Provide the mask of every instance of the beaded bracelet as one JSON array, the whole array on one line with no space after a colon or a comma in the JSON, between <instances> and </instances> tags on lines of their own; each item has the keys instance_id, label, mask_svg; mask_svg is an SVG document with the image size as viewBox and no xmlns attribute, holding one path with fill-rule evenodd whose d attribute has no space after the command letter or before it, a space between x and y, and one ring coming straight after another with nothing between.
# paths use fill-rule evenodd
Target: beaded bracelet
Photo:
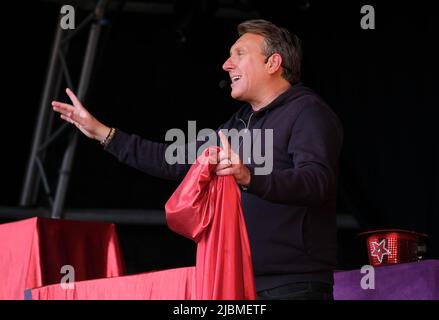
<instances>
[{"instance_id":1,"label":"beaded bracelet","mask_svg":"<svg viewBox=\"0 0 439 320\"><path fill-rule=\"evenodd\" d=\"M116 130L115 128L111 128L106 138L102 141L101 140L101 145L105 147L108 145L108 144L112 139L114 135Z\"/></svg>"}]
</instances>

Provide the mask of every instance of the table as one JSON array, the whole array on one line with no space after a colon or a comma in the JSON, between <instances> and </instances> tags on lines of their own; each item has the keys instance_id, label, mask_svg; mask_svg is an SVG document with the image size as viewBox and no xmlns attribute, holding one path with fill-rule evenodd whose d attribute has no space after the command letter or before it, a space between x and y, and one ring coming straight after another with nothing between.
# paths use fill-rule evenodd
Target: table
<instances>
[{"instance_id":1,"label":"table","mask_svg":"<svg viewBox=\"0 0 439 320\"><path fill-rule=\"evenodd\" d=\"M337 300L439 300L439 260L425 260L423 261L374 267L375 278L374 283L374 289L362 289L361 284L361 279L366 276L368 277L372 275L371 271L361 273L361 269L348 271L341 271L334 274L335 281L334 290L334 298Z\"/></svg>"},{"instance_id":2,"label":"table","mask_svg":"<svg viewBox=\"0 0 439 320\"><path fill-rule=\"evenodd\" d=\"M115 299L218 300L252 300L256 297L250 247L241 206L240 191L233 176L217 176L214 172L214 165L207 161L212 150L208 148L201 157L205 157L192 165L189 172L165 205L167 225L171 230L196 242L197 246L196 266L165 270L136 275L76 282L73 288L64 288L58 284L27 290L25 299L47 299L51 300L70 299L88 300Z\"/></svg>"},{"instance_id":3,"label":"table","mask_svg":"<svg viewBox=\"0 0 439 320\"><path fill-rule=\"evenodd\" d=\"M62 220L58 219L38 218L37 217L0 225L0 299L23 299L25 289L60 283L64 276L74 276L75 281L121 276L124 274L124 263L114 225L107 223ZM63 266L72 266L67 269L62 270Z\"/></svg>"},{"instance_id":4,"label":"table","mask_svg":"<svg viewBox=\"0 0 439 320\"><path fill-rule=\"evenodd\" d=\"M83 281L76 282L72 288L64 288L59 284L55 284L48 286L26 290L25 295L25 300L191 300L196 299L196 267L193 266L157 271L125 276Z\"/></svg>"}]
</instances>

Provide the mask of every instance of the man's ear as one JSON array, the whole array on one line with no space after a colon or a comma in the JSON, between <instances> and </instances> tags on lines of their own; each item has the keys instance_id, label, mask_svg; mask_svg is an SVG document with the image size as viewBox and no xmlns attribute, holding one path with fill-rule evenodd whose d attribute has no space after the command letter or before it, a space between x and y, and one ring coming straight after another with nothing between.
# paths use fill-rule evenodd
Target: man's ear
<instances>
[{"instance_id":1,"label":"man's ear","mask_svg":"<svg viewBox=\"0 0 439 320\"><path fill-rule=\"evenodd\" d=\"M282 62L282 57L277 53L273 53L269 58L267 62L267 67L270 74L272 74L276 72L281 68Z\"/></svg>"}]
</instances>

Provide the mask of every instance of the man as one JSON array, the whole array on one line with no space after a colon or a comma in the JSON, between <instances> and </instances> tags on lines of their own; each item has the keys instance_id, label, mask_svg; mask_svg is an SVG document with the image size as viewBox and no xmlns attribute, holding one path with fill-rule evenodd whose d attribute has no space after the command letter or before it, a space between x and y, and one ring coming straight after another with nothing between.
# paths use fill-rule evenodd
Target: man
<instances>
[{"instance_id":1,"label":"man","mask_svg":"<svg viewBox=\"0 0 439 320\"><path fill-rule=\"evenodd\" d=\"M336 265L336 233L335 214L337 163L342 143L342 129L337 117L317 95L300 82L301 47L299 39L284 29L264 20L249 20L238 25L239 38L232 47L223 68L230 75L233 98L247 103L220 128L242 130L259 133L252 136L252 144L259 143L259 147L267 153L271 153L273 164L270 171L258 174L257 169L261 165L241 150L220 153L216 170L217 175L233 175L236 181L242 188L242 205L252 251L253 264L258 297L264 299L333 299L333 271ZM157 143L105 126L88 113L71 91L66 90L74 105L53 102L54 110L61 113L62 118L74 124L87 136L101 141L107 151L115 155L121 161L150 174L164 178L181 179L187 171L190 165L170 165L165 160L166 144ZM224 150L229 148L227 138L219 131ZM266 145L264 137L272 131L272 144Z\"/></svg>"}]
</instances>

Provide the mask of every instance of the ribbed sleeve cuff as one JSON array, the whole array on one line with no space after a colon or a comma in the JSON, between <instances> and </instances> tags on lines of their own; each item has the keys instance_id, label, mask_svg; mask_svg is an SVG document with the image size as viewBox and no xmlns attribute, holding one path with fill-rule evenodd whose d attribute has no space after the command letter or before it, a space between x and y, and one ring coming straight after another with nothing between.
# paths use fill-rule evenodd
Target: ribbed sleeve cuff
<instances>
[{"instance_id":1,"label":"ribbed sleeve cuff","mask_svg":"<svg viewBox=\"0 0 439 320\"><path fill-rule=\"evenodd\" d=\"M267 183L268 175L256 175L255 172L255 167L250 167L249 165L248 169L249 168L251 176L250 184L247 187L247 191L251 193L256 195L263 196L265 193Z\"/></svg>"},{"instance_id":2,"label":"ribbed sleeve cuff","mask_svg":"<svg viewBox=\"0 0 439 320\"><path fill-rule=\"evenodd\" d=\"M117 157L118 157L124 148L125 147L126 147L129 136L128 134L118 129L116 129L114 136L104 148L104 150Z\"/></svg>"}]
</instances>

